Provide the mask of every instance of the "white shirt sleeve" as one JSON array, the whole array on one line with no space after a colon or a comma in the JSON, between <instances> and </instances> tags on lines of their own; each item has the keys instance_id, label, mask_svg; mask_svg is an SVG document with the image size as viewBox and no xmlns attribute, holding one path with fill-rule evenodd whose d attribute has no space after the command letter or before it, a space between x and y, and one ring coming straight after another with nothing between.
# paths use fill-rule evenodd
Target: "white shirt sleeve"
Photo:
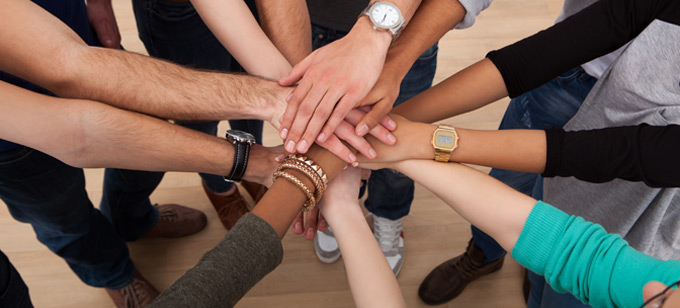
<instances>
[{"instance_id":1,"label":"white shirt sleeve","mask_svg":"<svg viewBox=\"0 0 680 308\"><path fill-rule=\"evenodd\" d=\"M466 10L466 13L462 21L453 28L458 29L463 29L471 27L474 23L476 19L476 16L480 14L484 9L488 8L493 0L458 0L461 4Z\"/></svg>"}]
</instances>

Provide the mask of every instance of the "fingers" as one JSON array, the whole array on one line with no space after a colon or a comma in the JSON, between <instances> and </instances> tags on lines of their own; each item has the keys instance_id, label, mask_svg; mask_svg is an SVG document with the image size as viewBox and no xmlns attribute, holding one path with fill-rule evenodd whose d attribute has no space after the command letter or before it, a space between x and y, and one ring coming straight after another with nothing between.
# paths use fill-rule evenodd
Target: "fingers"
<instances>
[{"instance_id":1,"label":"fingers","mask_svg":"<svg viewBox=\"0 0 680 308\"><path fill-rule=\"evenodd\" d=\"M295 218L291 226L291 230L294 234L298 235L302 234L304 230L303 225L303 216L304 216L302 211L300 211Z\"/></svg>"},{"instance_id":2,"label":"fingers","mask_svg":"<svg viewBox=\"0 0 680 308\"><path fill-rule=\"evenodd\" d=\"M296 151L297 144L305 130L309 121L317 108L317 104L327 95L325 87L322 91L318 86L312 88L304 99L304 100L297 110L297 112L294 116L292 124L289 128L286 139L285 146L286 151L292 153Z\"/></svg>"},{"instance_id":3,"label":"fingers","mask_svg":"<svg viewBox=\"0 0 680 308\"><path fill-rule=\"evenodd\" d=\"M305 100L301 106L295 119L292 127L289 133L288 139L294 141L298 144L296 150L301 153L305 153L314 142L321 129L335 107L336 104L342 95L343 90L333 89L325 94L321 100L314 100L311 94ZM321 82L321 88L327 88L323 79Z\"/></svg>"},{"instance_id":4,"label":"fingers","mask_svg":"<svg viewBox=\"0 0 680 308\"><path fill-rule=\"evenodd\" d=\"M316 141L323 141L329 136L334 133L339 124L343 121L347 114L354 108L354 104L352 102L354 98L349 94L344 96L336 106L332 113L332 114L326 123L321 134L320 133Z\"/></svg>"},{"instance_id":5,"label":"fingers","mask_svg":"<svg viewBox=\"0 0 680 308\"><path fill-rule=\"evenodd\" d=\"M324 232L329 226L325 218L321 212L319 215L319 219L317 225L317 230Z\"/></svg>"},{"instance_id":6,"label":"fingers","mask_svg":"<svg viewBox=\"0 0 680 308\"><path fill-rule=\"evenodd\" d=\"M285 140L287 139L289 130L292 125L299 108L301 102L305 98L312 87L314 83L303 80L293 92L289 96L287 99L287 104L286 109L280 121L280 135L281 139Z\"/></svg>"},{"instance_id":7,"label":"fingers","mask_svg":"<svg viewBox=\"0 0 680 308\"><path fill-rule=\"evenodd\" d=\"M284 77L279 80L279 84L283 86L290 86L294 84L300 80L305 74L313 62L314 57L316 54L316 52L313 52L295 66L288 75Z\"/></svg>"},{"instance_id":8,"label":"fingers","mask_svg":"<svg viewBox=\"0 0 680 308\"><path fill-rule=\"evenodd\" d=\"M387 129L382 125L378 125L371 129L369 133L385 144L392 145L396 143L396 137ZM364 113L359 110L354 109L348 113L346 119L350 124L355 125L361 120ZM396 128L396 123L390 119L386 115L387 121L393 122L393 124Z\"/></svg>"},{"instance_id":9,"label":"fingers","mask_svg":"<svg viewBox=\"0 0 680 308\"><path fill-rule=\"evenodd\" d=\"M328 137L326 141L322 142L317 142L317 143L349 164L353 164L357 159L355 154L346 146L345 146L335 134Z\"/></svg>"},{"instance_id":10,"label":"fingers","mask_svg":"<svg viewBox=\"0 0 680 308\"><path fill-rule=\"evenodd\" d=\"M377 152L373 148L364 138L359 136L354 133L354 128L349 122L343 121L336 130L335 134L341 139L345 141L358 151L363 155L371 159L377 157Z\"/></svg>"},{"instance_id":11,"label":"fingers","mask_svg":"<svg viewBox=\"0 0 680 308\"><path fill-rule=\"evenodd\" d=\"M317 222L319 214L319 209L320 208L316 207L310 211L306 213L305 222L305 233L304 235L305 239L309 240L313 240L316 235L317 226Z\"/></svg>"},{"instance_id":12,"label":"fingers","mask_svg":"<svg viewBox=\"0 0 680 308\"><path fill-rule=\"evenodd\" d=\"M367 133L372 129L376 127L380 124L388 124L386 125L382 125L391 130L396 129L396 123L390 119L387 119L387 122L383 122L385 119L386 115L392 108L392 103L388 100L382 100L372 106L371 110L363 117L357 125L356 130L357 135L363 136Z\"/></svg>"}]
</instances>

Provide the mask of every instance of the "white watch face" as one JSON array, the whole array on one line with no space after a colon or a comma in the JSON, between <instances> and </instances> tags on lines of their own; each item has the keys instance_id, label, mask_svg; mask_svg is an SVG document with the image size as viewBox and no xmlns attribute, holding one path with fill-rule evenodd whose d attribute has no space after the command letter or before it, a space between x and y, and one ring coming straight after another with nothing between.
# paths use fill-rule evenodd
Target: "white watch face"
<instances>
[{"instance_id":1,"label":"white watch face","mask_svg":"<svg viewBox=\"0 0 680 308\"><path fill-rule=\"evenodd\" d=\"M373 22L379 27L387 29L391 28L397 25L401 17L400 13L398 9L394 4L387 2L380 2L373 6L373 7L369 13Z\"/></svg>"}]
</instances>

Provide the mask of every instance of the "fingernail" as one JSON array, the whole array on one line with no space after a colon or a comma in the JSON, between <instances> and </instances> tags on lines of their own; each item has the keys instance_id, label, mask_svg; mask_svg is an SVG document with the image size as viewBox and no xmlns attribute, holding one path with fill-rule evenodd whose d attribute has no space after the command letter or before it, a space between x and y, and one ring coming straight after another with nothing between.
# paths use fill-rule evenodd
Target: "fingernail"
<instances>
[{"instance_id":1,"label":"fingernail","mask_svg":"<svg viewBox=\"0 0 680 308\"><path fill-rule=\"evenodd\" d=\"M351 152L348 156L348 157L350 161L351 162L355 162L356 160L356 156L352 153Z\"/></svg>"},{"instance_id":2,"label":"fingernail","mask_svg":"<svg viewBox=\"0 0 680 308\"><path fill-rule=\"evenodd\" d=\"M320 133L317 138L317 141L320 142L324 142L326 138L326 137L325 133Z\"/></svg>"},{"instance_id":3,"label":"fingernail","mask_svg":"<svg viewBox=\"0 0 680 308\"><path fill-rule=\"evenodd\" d=\"M396 122L390 119L388 122L388 126L389 125L391 129L395 129L397 124L396 123Z\"/></svg>"},{"instance_id":4,"label":"fingernail","mask_svg":"<svg viewBox=\"0 0 680 308\"><path fill-rule=\"evenodd\" d=\"M288 131L286 128L284 128L280 131L280 135L281 139L285 139L287 137Z\"/></svg>"},{"instance_id":5,"label":"fingernail","mask_svg":"<svg viewBox=\"0 0 680 308\"><path fill-rule=\"evenodd\" d=\"M314 234L314 230L312 228L308 228L307 230L307 234L311 236Z\"/></svg>"},{"instance_id":6,"label":"fingernail","mask_svg":"<svg viewBox=\"0 0 680 308\"><path fill-rule=\"evenodd\" d=\"M281 162L283 159L284 155L282 154L277 156L273 159L277 162Z\"/></svg>"},{"instance_id":7,"label":"fingernail","mask_svg":"<svg viewBox=\"0 0 680 308\"><path fill-rule=\"evenodd\" d=\"M307 148L307 142L306 140L302 140L298 145L297 148L298 152L306 152Z\"/></svg>"},{"instance_id":8,"label":"fingernail","mask_svg":"<svg viewBox=\"0 0 680 308\"><path fill-rule=\"evenodd\" d=\"M295 151L295 142L291 140L291 141L288 142L285 147L287 152L292 153L296 152Z\"/></svg>"},{"instance_id":9,"label":"fingernail","mask_svg":"<svg viewBox=\"0 0 680 308\"><path fill-rule=\"evenodd\" d=\"M396 141L396 137L392 134L388 134L387 137L388 141L392 142L393 143L397 142Z\"/></svg>"},{"instance_id":10,"label":"fingernail","mask_svg":"<svg viewBox=\"0 0 680 308\"><path fill-rule=\"evenodd\" d=\"M365 135L368 131L369 130L367 125L365 124L361 124L357 129L357 133L360 137L361 136Z\"/></svg>"},{"instance_id":11,"label":"fingernail","mask_svg":"<svg viewBox=\"0 0 680 308\"><path fill-rule=\"evenodd\" d=\"M295 228L299 230L302 230L302 223L298 222L295 224Z\"/></svg>"},{"instance_id":12,"label":"fingernail","mask_svg":"<svg viewBox=\"0 0 680 308\"><path fill-rule=\"evenodd\" d=\"M352 163L353 168L354 167L356 167L360 164L359 163L355 161L355 162Z\"/></svg>"},{"instance_id":13,"label":"fingernail","mask_svg":"<svg viewBox=\"0 0 680 308\"><path fill-rule=\"evenodd\" d=\"M375 150L371 148L370 150L369 148L369 153L368 153L370 158L372 159L376 157L377 155L376 151Z\"/></svg>"}]
</instances>

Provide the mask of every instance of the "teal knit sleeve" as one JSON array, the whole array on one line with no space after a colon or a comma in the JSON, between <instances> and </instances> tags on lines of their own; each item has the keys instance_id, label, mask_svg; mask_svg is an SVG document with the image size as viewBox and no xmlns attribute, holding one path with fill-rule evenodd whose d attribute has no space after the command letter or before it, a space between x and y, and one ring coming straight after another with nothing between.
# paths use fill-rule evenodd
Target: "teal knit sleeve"
<instances>
[{"instance_id":1,"label":"teal knit sleeve","mask_svg":"<svg viewBox=\"0 0 680 308\"><path fill-rule=\"evenodd\" d=\"M643 303L642 290L645 284L654 280L670 284L680 279L680 260L664 261L642 254L631 247L619 235L607 233L602 226L586 221L579 217L570 216L546 203L539 201L534 207L527 220L521 234L512 251L512 255L519 263L538 274L545 276L546 281L558 292L569 292L586 304L596 307L638 307Z\"/></svg>"}]
</instances>

